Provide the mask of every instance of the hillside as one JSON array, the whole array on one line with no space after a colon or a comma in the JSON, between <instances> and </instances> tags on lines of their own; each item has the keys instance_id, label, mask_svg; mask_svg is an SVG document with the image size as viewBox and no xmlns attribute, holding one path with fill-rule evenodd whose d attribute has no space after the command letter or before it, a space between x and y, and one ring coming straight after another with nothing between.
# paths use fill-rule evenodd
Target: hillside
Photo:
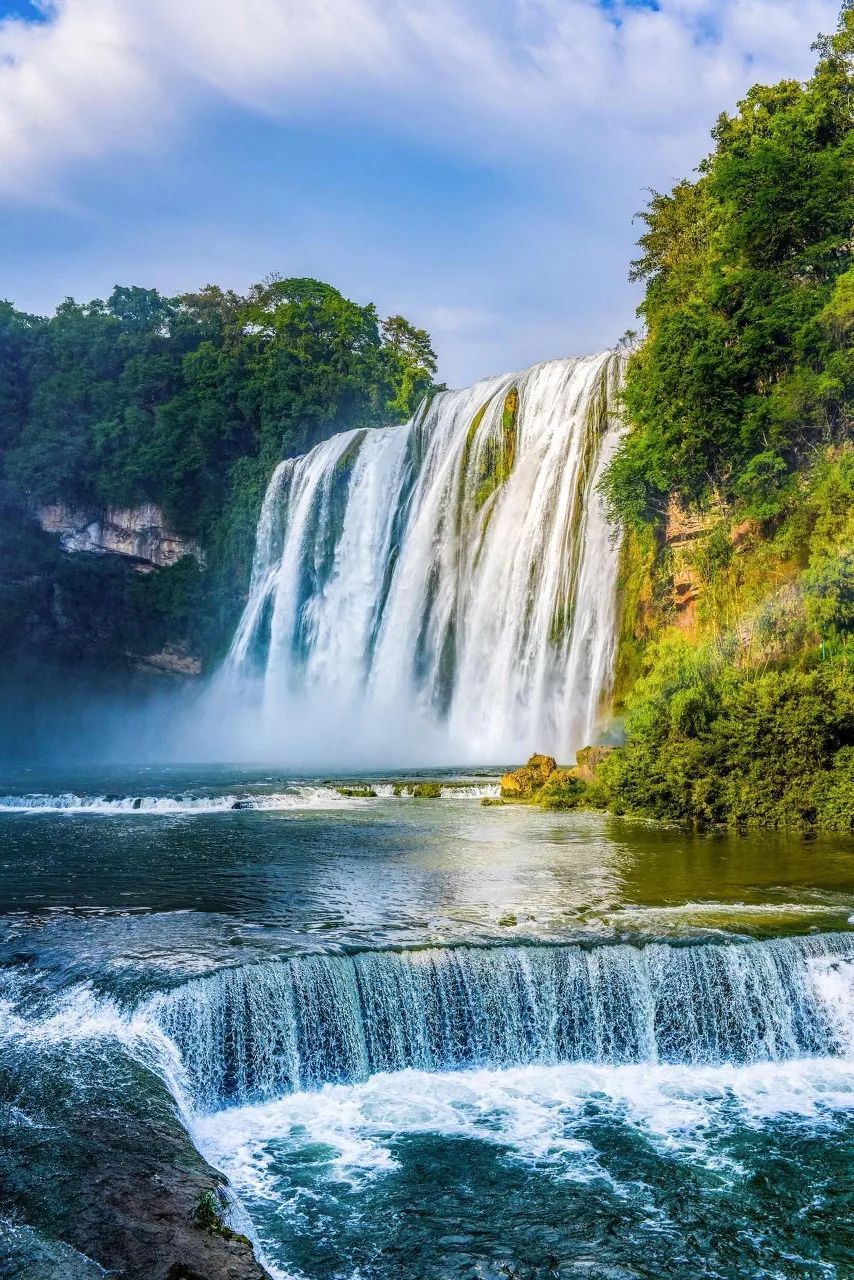
<instances>
[{"instance_id":1,"label":"hillside","mask_svg":"<svg viewBox=\"0 0 854 1280\"><path fill-rule=\"evenodd\" d=\"M835 36L817 41L819 61L811 81L754 87L733 116L722 115L714 131L715 150L699 165L696 177L650 199L633 273L647 285L640 313L646 328L628 363L624 396L628 432L602 483L612 516L625 529L620 574L621 620L610 737L625 735L625 744L605 757L592 783L575 777L551 783L548 804L601 804L620 812L706 824L844 829L854 826L854 263L851 250L854 221L854 10L846 4Z\"/></svg>"},{"instance_id":2,"label":"hillside","mask_svg":"<svg viewBox=\"0 0 854 1280\"><path fill-rule=\"evenodd\" d=\"M196 293L168 298L149 288L117 286L106 301L64 301L51 318L29 315L0 302L0 641L9 663L29 672L156 670L198 671L216 660L231 636L248 584L258 514L269 475L280 458L299 454L343 427L380 425L406 419L431 386L436 366L428 335L397 315L381 321L374 306L352 303L329 285L313 280L271 278L240 296L210 284ZM91 552L69 556L45 529L63 530L77 551L93 542Z\"/></svg>"}]
</instances>

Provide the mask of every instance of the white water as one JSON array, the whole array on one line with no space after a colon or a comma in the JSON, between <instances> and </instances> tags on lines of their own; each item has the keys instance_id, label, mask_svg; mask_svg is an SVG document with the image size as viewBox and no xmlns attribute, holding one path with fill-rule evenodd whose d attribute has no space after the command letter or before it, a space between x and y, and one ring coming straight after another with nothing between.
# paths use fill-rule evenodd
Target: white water
<instances>
[{"instance_id":1,"label":"white water","mask_svg":"<svg viewBox=\"0 0 854 1280\"><path fill-rule=\"evenodd\" d=\"M235 806L256 810L319 809L351 807L352 799L343 797L333 788L321 786L300 786L287 793L245 795L234 793L198 796L138 795L115 796L105 795L90 795L67 792L57 794L30 793L0 797L0 812L85 814L154 816L212 814L234 810Z\"/></svg>"},{"instance_id":2,"label":"white water","mask_svg":"<svg viewBox=\"0 0 854 1280\"><path fill-rule=\"evenodd\" d=\"M831 1142L854 1105L854 937L838 934L713 945L482 948L310 957L246 966L198 979L127 1010L83 983L60 995L39 1015L20 1016L13 974L0 989L0 1038L21 1039L33 1047L115 1038L163 1075L199 1150L228 1177L257 1228L244 1220L273 1276L284 1277L275 1225L285 1217L299 1219L308 1197L325 1212L398 1168L406 1153L400 1139L426 1134L496 1144L506 1158L570 1181L595 1184L628 1199L638 1194L637 1181L614 1182L602 1125L631 1132L668 1161L700 1163L713 1170L720 1186L746 1177L721 1137L775 1124L805 1126ZM312 1171L309 1189L291 1173Z\"/></svg>"},{"instance_id":3,"label":"white water","mask_svg":"<svg viewBox=\"0 0 854 1280\"><path fill-rule=\"evenodd\" d=\"M809 1128L831 1141L854 1109L852 939L838 935L735 945L478 950L304 958L291 965L255 966L197 981L150 1003L146 1015L174 1049L171 1080L196 1146L228 1179L253 1219L259 1252L277 1280L292 1276L277 1236L282 1221L303 1225L314 1212L331 1223L351 1197L401 1167L408 1139L422 1134L495 1144L507 1159L576 1183L594 1183L628 1201L638 1195L637 1181L615 1182L602 1126L634 1134L662 1157L714 1169L718 1184L743 1180L745 1172L726 1151L725 1136L782 1122ZM221 1106L229 1093L239 1105Z\"/></svg>"},{"instance_id":4,"label":"white water","mask_svg":"<svg viewBox=\"0 0 854 1280\"><path fill-rule=\"evenodd\" d=\"M334 787L319 785L295 785L289 793L245 794L232 793L199 796L135 795L120 796L79 794L74 792L52 793L28 793L0 796L0 813L44 814L51 813L147 816L206 815L239 810L273 811L354 808L370 804L372 799L408 798L412 796L412 786L407 784L395 789L392 784L379 784L374 787L375 797L346 796ZM486 797L498 797L501 787L496 783L466 785L442 785L441 797L474 801Z\"/></svg>"},{"instance_id":5,"label":"white water","mask_svg":"<svg viewBox=\"0 0 854 1280\"><path fill-rule=\"evenodd\" d=\"M356 1083L382 1072L447 1072L466 1067L498 1067L583 1061L613 1066L629 1063L696 1065L786 1060L803 1056L845 1056L852 1048L854 941L849 935L827 934L754 943L707 945L462 947L312 956L229 969L190 982L151 1001L146 1016L174 1043L193 1110L212 1111L341 1082Z\"/></svg>"},{"instance_id":6,"label":"white water","mask_svg":"<svg viewBox=\"0 0 854 1280\"><path fill-rule=\"evenodd\" d=\"M566 758L594 737L610 683L614 649L617 546L596 491L596 483L620 436L615 410L621 357L606 353L591 358L557 360L440 395L405 426L336 435L301 458L280 463L270 483L259 522L250 594L219 687L250 691L261 703L253 709L255 741L301 739L303 747L321 753L324 735L348 740L361 759L382 747L388 759L453 761L519 759L535 748ZM519 394L515 420L506 398L514 388Z\"/></svg>"},{"instance_id":7,"label":"white water","mask_svg":"<svg viewBox=\"0 0 854 1280\"><path fill-rule=\"evenodd\" d=\"M588 1107L639 1130L656 1145L677 1155L702 1157L709 1138L741 1125L756 1126L781 1116L831 1126L838 1114L854 1111L854 1064L848 1059L819 1058L735 1066L540 1064L514 1068L432 1073L412 1069L375 1076L357 1085L331 1085L268 1102L190 1118L196 1146L229 1178L242 1195L268 1197L280 1202L288 1191L281 1176L282 1150L298 1152L311 1140L329 1178L354 1183L397 1167L393 1148L402 1135L432 1133L496 1143L521 1159L558 1167L564 1176L585 1180L605 1176L593 1147L578 1136Z\"/></svg>"}]
</instances>

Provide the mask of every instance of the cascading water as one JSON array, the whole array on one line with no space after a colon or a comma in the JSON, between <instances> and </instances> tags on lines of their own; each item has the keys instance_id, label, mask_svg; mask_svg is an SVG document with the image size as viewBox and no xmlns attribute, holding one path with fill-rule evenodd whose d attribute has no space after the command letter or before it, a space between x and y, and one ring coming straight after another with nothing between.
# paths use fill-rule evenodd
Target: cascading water
<instances>
[{"instance_id":1,"label":"cascading water","mask_svg":"<svg viewBox=\"0 0 854 1280\"><path fill-rule=\"evenodd\" d=\"M194 1107L202 1112L314 1088L328 1082L365 1080L375 1072L412 1068L433 1072L466 1068L585 1062L604 1064L673 1063L688 1065L763 1062L852 1052L851 995L854 936L829 934L740 944L478 947L295 957L287 961L236 968L193 981L150 1002L144 1016L176 1045Z\"/></svg>"},{"instance_id":2,"label":"cascading water","mask_svg":"<svg viewBox=\"0 0 854 1280\"><path fill-rule=\"evenodd\" d=\"M272 719L353 710L367 719L381 719L392 747L395 722L402 740L417 725L433 731L434 755L464 759L515 759L537 746L564 757L593 737L609 683L614 652L617 547L595 487L620 435L616 404L622 357L611 352L592 357L553 361L437 396L404 426L338 434L301 458L280 463L271 481L261 512L249 598L226 664L226 678L261 682L262 713Z\"/></svg>"}]
</instances>

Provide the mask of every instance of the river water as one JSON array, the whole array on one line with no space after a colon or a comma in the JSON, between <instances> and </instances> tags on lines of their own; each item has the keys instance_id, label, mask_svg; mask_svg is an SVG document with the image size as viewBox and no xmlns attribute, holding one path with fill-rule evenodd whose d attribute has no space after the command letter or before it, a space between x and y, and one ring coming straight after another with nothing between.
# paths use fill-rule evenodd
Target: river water
<instances>
[{"instance_id":1,"label":"river water","mask_svg":"<svg viewBox=\"0 0 854 1280\"><path fill-rule=\"evenodd\" d=\"M3 1110L0 1150L0 1275L55 1280L104 1274L70 1245L60 1190L76 1178L82 1140L63 1117L108 1109L118 1127L128 1111L173 1103L196 1146L232 1183L236 1221L252 1235L272 1276L323 1280L433 1280L571 1277L843 1278L854 1274L850 1180L854 1141L854 878L851 841L691 834L599 816L480 805L496 786L495 774L437 775L444 795L431 800L393 794L394 779L373 777L377 798L342 797L328 778L297 779L265 770L160 770L90 775L17 771L0 779L0 1076Z\"/></svg>"}]
</instances>

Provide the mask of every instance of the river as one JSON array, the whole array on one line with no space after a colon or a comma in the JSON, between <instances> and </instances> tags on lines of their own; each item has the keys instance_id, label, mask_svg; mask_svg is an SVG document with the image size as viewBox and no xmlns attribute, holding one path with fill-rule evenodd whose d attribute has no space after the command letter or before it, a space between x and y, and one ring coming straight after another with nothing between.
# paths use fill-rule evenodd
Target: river
<instances>
[{"instance_id":1,"label":"river","mask_svg":"<svg viewBox=\"0 0 854 1280\"><path fill-rule=\"evenodd\" d=\"M270 1275L308 1280L485 1280L502 1277L787 1278L848 1276L854 1263L848 1173L854 1151L854 882L851 841L684 833L602 816L480 804L496 787L495 773L432 774L445 788L438 800L393 794L394 778L371 777L377 797L341 796L330 779L287 777L267 769L7 772L0 785L0 1078L3 1088L0 1277L93 1278L112 1260L95 1213L84 1232L80 1189L94 1157L86 1143L104 1121L126 1135L113 1156L99 1155L99 1197L136 1165L135 1143L150 1142L140 1117L162 1113L231 1184L233 1222L251 1236Z\"/></svg>"}]
</instances>

